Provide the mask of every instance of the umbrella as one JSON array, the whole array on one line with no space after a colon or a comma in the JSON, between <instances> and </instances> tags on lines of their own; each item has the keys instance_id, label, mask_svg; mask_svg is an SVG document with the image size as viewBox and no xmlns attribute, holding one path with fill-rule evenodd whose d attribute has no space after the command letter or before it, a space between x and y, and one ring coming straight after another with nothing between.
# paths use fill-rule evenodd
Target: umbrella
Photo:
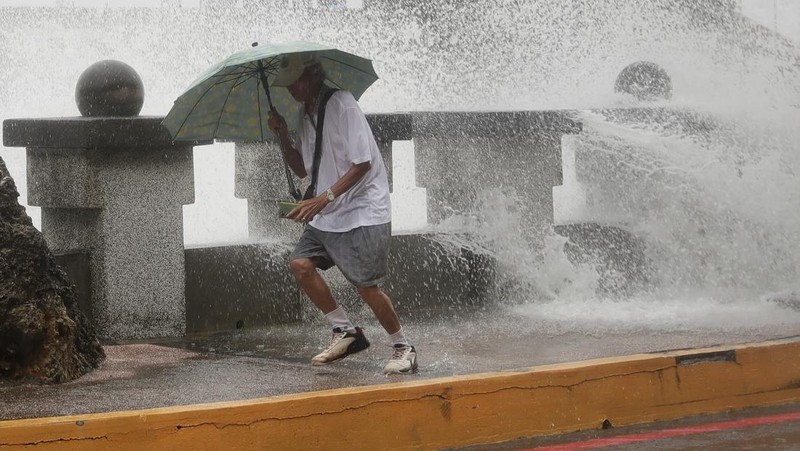
<instances>
[{"instance_id":1,"label":"umbrella","mask_svg":"<svg viewBox=\"0 0 800 451\"><path fill-rule=\"evenodd\" d=\"M213 65L195 80L177 99L162 123L168 130L175 141L223 140L242 141L265 141L275 138L267 125L267 112L274 106L286 120L290 129L296 129L300 104L296 102L285 88L270 87L271 82L280 70L286 57L293 54L304 55L314 55L320 62L326 74L325 83L333 87L350 91L357 100L378 78L373 68L371 60L324 45L305 41L294 41L262 45L255 43L251 47L233 54ZM295 188L287 165L285 164L292 197L299 198L299 191Z\"/></svg>"}]
</instances>

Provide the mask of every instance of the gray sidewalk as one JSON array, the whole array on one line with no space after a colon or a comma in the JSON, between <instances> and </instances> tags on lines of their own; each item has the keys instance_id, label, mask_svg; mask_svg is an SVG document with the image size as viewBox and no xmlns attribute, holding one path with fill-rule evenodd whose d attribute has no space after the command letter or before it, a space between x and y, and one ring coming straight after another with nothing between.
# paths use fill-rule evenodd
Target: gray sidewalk
<instances>
[{"instance_id":1,"label":"gray sidewalk","mask_svg":"<svg viewBox=\"0 0 800 451\"><path fill-rule=\"evenodd\" d=\"M174 340L106 346L107 358L99 370L70 383L53 386L1 383L0 388L0 419L15 419L150 408L249 399L329 389L525 368L538 365L714 345L747 343L800 335L800 324L780 326L766 330L737 329L731 332L709 331L672 331L636 330L609 332L571 332L568 324L546 324L512 314L491 313L439 321L407 323L405 328L419 351L420 372L415 375L385 377L381 370L390 353L385 334L373 320L365 319L362 324L373 346L366 351L329 366L313 368L308 361L328 340L324 322L264 329L246 329Z\"/></svg>"}]
</instances>

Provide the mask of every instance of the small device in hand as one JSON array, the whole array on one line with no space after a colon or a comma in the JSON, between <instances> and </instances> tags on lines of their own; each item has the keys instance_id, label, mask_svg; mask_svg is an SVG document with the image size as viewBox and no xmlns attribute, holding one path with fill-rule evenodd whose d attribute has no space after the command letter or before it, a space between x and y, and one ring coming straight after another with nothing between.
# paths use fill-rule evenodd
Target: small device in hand
<instances>
[{"instance_id":1,"label":"small device in hand","mask_svg":"<svg viewBox=\"0 0 800 451\"><path fill-rule=\"evenodd\" d=\"M277 203L279 210L279 218L286 218L287 215L297 207L300 205L296 202L290 201L278 201Z\"/></svg>"}]
</instances>

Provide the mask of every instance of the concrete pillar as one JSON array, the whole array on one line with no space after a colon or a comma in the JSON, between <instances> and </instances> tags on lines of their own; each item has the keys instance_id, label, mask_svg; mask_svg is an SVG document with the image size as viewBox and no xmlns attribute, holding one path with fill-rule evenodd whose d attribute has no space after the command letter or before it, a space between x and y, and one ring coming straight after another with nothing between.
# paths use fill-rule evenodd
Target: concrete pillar
<instances>
[{"instance_id":1,"label":"concrete pillar","mask_svg":"<svg viewBox=\"0 0 800 451\"><path fill-rule=\"evenodd\" d=\"M392 200L392 229L395 234L401 231L412 231L424 229L427 224L427 192L425 188L417 186L416 176L414 140L408 141L393 141L392 146L393 151L392 164L395 175L391 196Z\"/></svg>"},{"instance_id":2,"label":"concrete pillar","mask_svg":"<svg viewBox=\"0 0 800 451\"><path fill-rule=\"evenodd\" d=\"M234 193L235 197L247 200L248 224L248 233L251 240L261 240L266 238L277 239L285 239L297 235L301 229L294 222L279 218L276 204L276 200L291 200L284 168L284 164L277 143L268 142L266 143L235 143L235 180ZM303 193L305 184L292 175L296 185Z\"/></svg>"},{"instance_id":3,"label":"concrete pillar","mask_svg":"<svg viewBox=\"0 0 800 451\"><path fill-rule=\"evenodd\" d=\"M561 140L562 176L562 184L553 187L554 223L558 225L585 222L587 215L587 199L588 189L577 179L576 162L576 148L578 147L576 135L564 135Z\"/></svg>"},{"instance_id":4,"label":"concrete pillar","mask_svg":"<svg viewBox=\"0 0 800 451\"><path fill-rule=\"evenodd\" d=\"M474 206L478 195L485 190L494 188L505 195L514 196L519 202L515 204L529 229L534 232L553 223L552 187L562 184L561 135L580 132L580 124L570 119L565 112L543 111L539 112L456 113L451 112L414 113L412 117L414 139L416 147L416 171L419 185L428 189L428 220L434 224L455 212L467 212Z\"/></svg>"},{"instance_id":5,"label":"concrete pillar","mask_svg":"<svg viewBox=\"0 0 800 451\"><path fill-rule=\"evenodd\" d=\"M185 330L184 258L182 205L194 202L192 151L193 143L174 144L161 123L162 117L87 117L44 119L12 119L4 121L4 146L27 147L28 187L28 203L41 207L43 234L54 253L80 249L89 251L91 281L91 310L99 335L107 340L118 340L183 335Z\"/></svg>"}]
</instances>

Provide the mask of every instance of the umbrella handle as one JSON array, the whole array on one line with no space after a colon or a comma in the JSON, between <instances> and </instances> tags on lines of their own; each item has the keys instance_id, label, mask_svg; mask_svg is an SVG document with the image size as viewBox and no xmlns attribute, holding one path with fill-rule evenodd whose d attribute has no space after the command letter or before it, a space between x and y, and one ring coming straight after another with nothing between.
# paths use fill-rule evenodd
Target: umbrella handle
<instances>
[{"instance_id":1,"label":"umbrella handle","mask_svg":"<svg viewBox=\"0 0 800 451\"><path fill-rule=\"evenodd\" d=\"M302 196L300 192L297 188L294 183L288 163L285 156L282 150L280 151L284 161L285 171L287 179L289 190L290 195L294 198L295 201L299 202Z\"/></svg>"},{"instance_id":2,"label":"umbrella handle","mask_svg":"<svg viewBox=\"0 0 800 451\"><path fill-rule=\"evenodd\" d=\"M302 196L300 192L296 187L293 180L288 162L285 155L282 150L280 152L283 159L287 181L290 195L297 201L300 201ZM274 109L269 89L268 80L261 60L259 60L257 64L258 66L259 78L267 97L270 109Z\"/></svg>"},{"instance_id":3,"label":"umbrella handle","mask_svg":"<svg viewBox=\"0 0 800 451\"><path fill-rule=\"evenodd\" d=\"M265 70L263 64L260 59L257 63L258 67L259 77L264 90L267 97L270 108L273 108L273 104L271 99L271 95L269 89L268 81Z\"/></svg>"}]
</instances>

